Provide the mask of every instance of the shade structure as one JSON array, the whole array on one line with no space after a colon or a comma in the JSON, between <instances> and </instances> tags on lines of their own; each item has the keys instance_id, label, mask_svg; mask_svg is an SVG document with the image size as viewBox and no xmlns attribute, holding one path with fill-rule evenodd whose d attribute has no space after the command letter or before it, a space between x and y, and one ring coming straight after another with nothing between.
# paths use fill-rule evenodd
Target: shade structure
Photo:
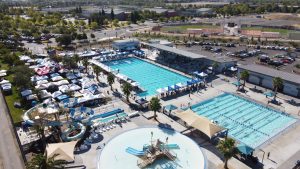
<instances>
[{"instance_id":1,"label":"shade structure","mask_svg":"<svg viewBox=\"0 0 300 169\"><path fill-rule=\"evenodd\" d=\"M64 160L68 162L70 162L74 161L74 149L77 142L78 141L74 141L70 142L60 143L48 144L46 148L47 155L47 159L51 158L52 157L56 154L58 154L59 155L55 157L55 160Z\"/></svg>"},{"instance_id":2,"label":"shade structure","mask_svg":"<svg viewBox=\"0 0 300 169\"><path fill-rule=\"evenodd\" d=\"M237 148L240 152L246 155L247 155L251 154L254 150L254 149L242 143L238 145Z\"/></svg>"},{"instance_id":3,"label":"shade structure","mask_svg":"<svg viewBox=\"0 0 300 169\"><path fill-rule=\"evenodd\" d=\"M181 88L186 87L186 84L182 83L178 83L175 85Z\"/></svg>"},{"instance_id":4,"label":"shade structure","mask_svg":"<svg viewBox=\"0 0 300 169\"><path fill-rule=\"evenodd\" d=\"M7 80L3 79L4 80L0 81L0 85L8 83L11 83Z\"/></svg>"},{"instance_id":5,"label":"shade structure","mask_svg":"<svg viewBox=\"0 0 300 169\"><path fill-rule=\"evenodd\" d=\"M176 105L169 104L171 105L167 105L163 108L167 111L170 111L175 110L179 107L174 106Z\"/></svg>"},{"instance_id":6,"label":"shade structure","mask_svg":"<svg viewBox=\"0 0 300 169\"><path fill-rule=\"evenodd\" d=\"M63 80L63 77L59 76L55 76L50 79L53 81L58 81Z\"/></svg>"},{"instance_id":7,"label":"shade structure","mask_svg":"<svg viewBox=\"0 0 300 169\"><path fill-rule=\"evenodd\" d=\"M235 81L237 82L232 82L233 85L237 86L241 86L243 84L239 81Z\"/></svg>"},{"instance_id":8,"label":"shade structure","mask_svg":"<svg viewBox=\"0 0 300 169\"><path fill-rule=\"evenodd\" d=\"M184 121L190 126L200 131L205 134L210 138L211 138L217 133L225 129L213 123L208 119L202 116L198 115L193 111L190 109L189 109L185 111L177 114L176 116L180 118L180 119Z\"/></svg>"},{"instance_id":9,"label":"shade structure","mask_svg":"<svg viewBox=\"0 0 300 169\"><path fill-rule=\"evenodd\" d=\"M199 74L199 76L204 77L208 76L207 75L206 73L202 72Z\"/></svg>"},{"instance_id":10,"label":"shade structure","mask_svg":"<svg viewBox=\"0 0 300 169\"><path fill-rule=\"evenodd\" d=\"M165 93L167 91L163 88L160 88L155 91L160 94L162 93Z\"/></svg>"},{"instance_id":11,"label":"shade structure","mask_svg":"<svg viewBox=\"0 0 300 169\"><path fill-rule=\"evenodd\" d=\"M231 68L229 70L233 72L237 71L237 68L233 67L229 67Z\"/></svg>"}]
</instances>

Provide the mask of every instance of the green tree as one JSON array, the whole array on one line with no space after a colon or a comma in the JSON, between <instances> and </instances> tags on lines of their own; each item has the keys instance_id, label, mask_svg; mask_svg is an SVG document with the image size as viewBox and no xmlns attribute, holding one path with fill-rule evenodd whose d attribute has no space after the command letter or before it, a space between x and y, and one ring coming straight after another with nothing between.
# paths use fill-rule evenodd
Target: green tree
<instances>
[{"instance_id":1,"label":"green tree","mask_svg":"<svg viewBox=\"0 0 300 169\"><path fill-rule=\"evenodd\" d=\"M153 112L154 110L154 119L157 120L157 116L156 112L160 110L161 109L161 105L160 101L157 97L153 97L152 99L151 97L150 104L150 108Z\"/></svg>"},{"instance_id":2,"label":"green tree","mask_svg":"<svg viewBox=\"0 0 300 169\"><path fill-rule=\"evenodd\" d=\"M283 80L279 77L274 77L272 83L273 81L273 89L275 93L274 96L274 100L276 100L278 90L282 88L283 86Z\"/></svg>"},{"instance_id":3,"label":"green tree","mask_svg":"<svg viewBox=\"0 0 300 169\"><path fill-rule=\"evenodd\" d=\"M24 65L19 65L21 66L17 66L12 70L14 74L13 79L14 84L19 88L22 89L24 89L32 87L32 84L30 80L31 76L33 76L34 73L33 72L31 69Z\"/></svg>"},{"instance_id":4,"label":"green tree","mask_svg":"<svg viewBox=\"0 0 300 169\"><path fill-rule=\"evenodd\" d=\"M214 61L212 65L214 75L216 73L219 66L219 63Z\"/></svg>"},{"instance_id":5,"label":"green tree","mask_svg":"<svg viewBox=\"0 0 300 169\"><path fill-rule=\"evenodd\" d=\"M109 73L107 76L107 81L109 85L111 88L111 90L113 90L112 86L114 82L115 79L113 74Z\"/></svg>"},{"instance_id":6,"label":"green tree","mask_svg":"<svg viewBox=\"0 0 300 169\"><path fill-rule=\"evenodd\" d=\"M65 168L64 165L68 162L64 160L57 160L56 157L60 155L59 154L55 154L49 158L47 159L46 155L42 154L35 154L32 159L26 164L26 169L61 169Z\"/></svg>"},{"instance_id":7,"label":"green tree","mask_svg":"<svg viewBox=\"0 0 300 169\"><path fill-rule=\"evenodd\" d=\"M98 27L98 23L96 22L91 22L90 27L92 30L96 30Z\"/></svg>"},{"instance_id":8,"label":"green tree","mask_svg":"<svg viewBox=\"0 0 300 169\"><path fill-rule=\"evenodd\" d=\"M100 73L102 70L99 66L94 65L93 68L94 72L96 76L97 81L100 83L99 77Z\"/></svg>"},{"instance_id":9,"label":"green tree","mask_svg":"<svg viewBox=\"0 0 300 169\"><path fill-rule=\"evenodd\" d=\"M228 169L228 160L238 153L237 148L235 146L235 140L234 140L231 138L225 138L225 140L221 140L218 144L217 147L219 151L223 154L224 158L224 169Z\"/></svg>"},{"instance_id":10,"label":"green tree","mask_svg":"<svg viewBox=\"0 0 300 169\"><path fill-rule=\"evenodd\" d=\"M68 34L65 34L56 38L56 42L60 44L58 45L64 45L66 47L71 44L72 40L72 36Z\"/></svg>"},{"instance_id":11,"label":"green tree","mask_svg":"<svg viewBox=\"0 0 300 169\"><path fill-rule=\"evenodd\" d=\"M115 16L113 8L111 8L111 12L110 16L111 20L114 20L115 18Z\"/></svg>"},{"instance_id":12,"label":"green tree","mask_svg":"<svg viewBox=\"0 0 300 169\"><path fill-rule=\"evenodd\" d=\"M84 58L82 62L82 63L85 68L87 74L88 72L88 64L89 66L88 58Z\"/></svg>"},{"instance_id":13,"label":"green tree","mask_svg":"<svg viewBox=\"0 0 300 169\"><path fill-rule=\"evenodd\" d=\"M246 81L249 77L249 72L246 70L245 70L241 72L240 77L243 81L243 89L244 89L246 82Z\"/></svg>"},{"instance_id":14,"label":"green tree","mask_svg":"<svg viewBox=\"0 0 300 169\"><path fill-rule=\"evenodd\" d=\"M73 59L74 57L74 61L76 62L77 65L80 61L80 56L78 54L74 54Z\"/></svg>"},{"instance_id":15,"label":"green tree","mask_svg":"<svg viewBox=\"0 0 300 169\"><path fill-rule=\"evenodd\" d=\"M126 96L126 99L129 103L129 96L132 90L133 89L131 84L126 82L126 84L125 82L122 86L122 90L123 92Z\"/></svg>"}]
</instances>

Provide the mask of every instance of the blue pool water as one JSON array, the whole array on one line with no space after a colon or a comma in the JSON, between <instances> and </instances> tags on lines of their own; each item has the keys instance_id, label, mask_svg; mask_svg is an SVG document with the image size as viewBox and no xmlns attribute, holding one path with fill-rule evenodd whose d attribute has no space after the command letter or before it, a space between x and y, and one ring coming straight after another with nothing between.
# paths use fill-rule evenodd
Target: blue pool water
<instances>
[{"instance_id":1,"label":"blue pool water","mask_svg":"<svg viewBox=\"0 0 300 169\"><path fill-rule=\"evenodd\" d=\"M211 99L210 99L192 106L192 110L198 114L206 117L211 120L217 121L217 123L225 128L229 129L229 136L234 138L240 142L245 144L255 149L255 148L259 146L278 133L298 120L281 112L274 110L240 97L230 94L226 93Z\"/></svg>"},{"instance_id":2,"label":"blue pool water","mask_svg":"<svg viewBox=\"0 0 300 169\"><path fill-rule=\"evenodd\" d=\"M158 66L136 58L125 58L127 59L123 59L115 61L104 62L104 64L110 67L115 70L119 69L119 72L138 82L141 86L142 88L146 90L146 92L140 93L139 96L151 96L156 94L156 90L160 88L163 88L169 86L174 85L181 82L184 83L189 80L189 78L174 72L168 70Z\"/></svg>"}]
</instances>

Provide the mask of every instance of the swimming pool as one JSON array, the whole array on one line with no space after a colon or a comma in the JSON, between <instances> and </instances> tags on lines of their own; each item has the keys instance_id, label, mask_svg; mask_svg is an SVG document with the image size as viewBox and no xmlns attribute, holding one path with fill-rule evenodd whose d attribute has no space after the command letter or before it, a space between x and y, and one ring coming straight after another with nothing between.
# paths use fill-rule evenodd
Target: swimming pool
<instances>
[{"instance_id":1,"label":"swimming pool","mask_svg":"<svg viewBox=\"0 0 300 169\"><path fill-rule=\"evenodd\" d=\"M262 105L248 100L241 97L237 96L227 93L221 95L216 97L199 103L191 107L193 111L202 116L204 116L211 120L215 121L221 126L225 128L229 129L229 136L234 138L240 142L245 144L255 149L256 148L298 120L281 112L274 110Z\"/></svg>"},{"instance_id":2,"label":"swimming pool","mask_svg":"<svg viewBox=\"0 0 300 169\"><path fill-rule=\"evenodd\" d=\"M171 153L176 156L176 160L172 161L168 160L164 158L157 160L151 165L146 167L145 169L206 169L207 165L207 161L205 156L199 146L193 140L186 136L178 132L156 127L146 127L144 128L139 128L127 131L118 135L112 139L107 143L102 151L98 153L97 169L140 169L137 164L139 157L130 153L131 152L125 151L129 148L136 150L141 151L145 145L151 144L151 139L153 142L158 139L165 142L168 137L168 145L177 145L171 149ZM153 137L151 137L151 132L153 133Z\"/></svg>"},{"instance_id":3,"label":"swimming pool","mask_svg":"<svg viewBox=\"0 0 300 169\"><path fill-rule=\"evenodd\" d=\"M183 83L188 82L189 78L174 72L168 70L158 66L136 58L127 58L115 61L104 62L102 63L108 66L115 70L117 70L118 69L120 73L125 75L129 77L131 79L138 82L141 86L143 88L147 91L140 93L139 92L139 96L152 96L156 94L156 89L167 87L181 82Z\"/></svg>"}]
</instances>

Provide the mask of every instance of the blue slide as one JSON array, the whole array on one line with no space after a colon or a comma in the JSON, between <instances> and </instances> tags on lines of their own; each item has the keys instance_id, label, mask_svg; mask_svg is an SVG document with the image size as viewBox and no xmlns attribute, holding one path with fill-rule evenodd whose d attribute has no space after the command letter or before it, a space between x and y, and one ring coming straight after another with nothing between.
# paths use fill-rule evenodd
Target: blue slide
<instances>
[{"instance_id":1,"label":"blue slide","mask_svg":"<svg viewBox=\"0 0 300 169\"><path fill-rule=\"evenodd\" d=\"M140 151L130 147L129 146L126 150L126 152L133 155L140 156L144 155L146 153L144 151Z\"/></svg>"},{"instance_id":2,"label":"blue slide","mask_svg":"<svg viewBox=\"0 0 300 169\"><path fill-rule=\"evenodd\" d=\"M179 149L179 146L176 144L168 144L164 146L166 147L164 148L171 149Z\"/></svg>"}]
</instances>

